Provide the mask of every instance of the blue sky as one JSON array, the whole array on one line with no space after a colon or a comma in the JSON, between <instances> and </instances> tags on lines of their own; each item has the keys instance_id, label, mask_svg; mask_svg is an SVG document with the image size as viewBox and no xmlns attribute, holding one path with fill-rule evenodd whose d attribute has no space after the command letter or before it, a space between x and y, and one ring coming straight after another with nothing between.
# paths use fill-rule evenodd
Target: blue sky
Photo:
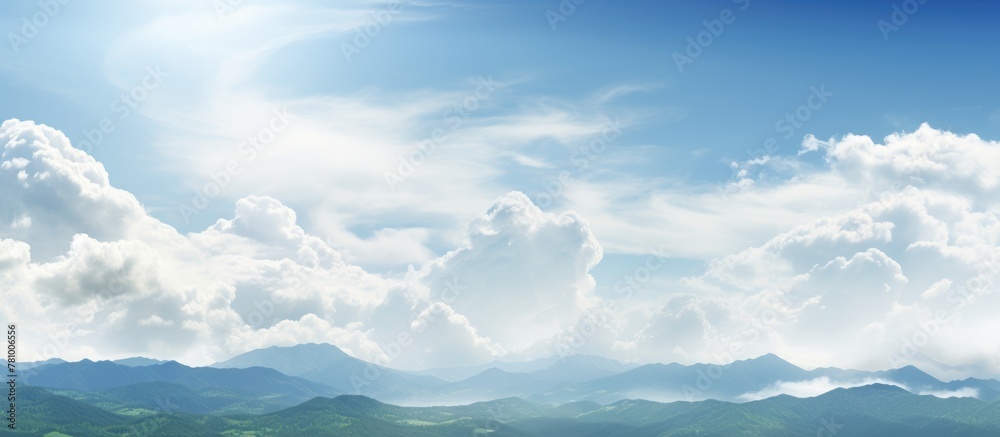
<instances>
[{"instance_id":1,"label":"blue sky","mask_svg":"<svg viewBox=\"0 0 1000 437\"><path fill-rule=\"evenodd\" d=\"M943 142L983 140L986 157L1000 135L999 40L994 26L1000 6L992 2L878 1L736 1L619 3L596 0L477 2L287 2L241 1L88 4L54 1L6 3L0 22L8 43L0 48L0 116L49 125L102 164L113 187L132 194L148 217L192 239L233 216L236 202L250 196L268 196L295 213L293 223L378 280L399 280L420 271L427 282L459 252L475 246L476 224L499 204L535 218L508 193L518 191L556 223L580 223L600 246L599 263L579 248L551 247L553 259L576 256L581 299L611 299L654 251L670 260L642 284L626 310L642 313L604 353L637 360L710 358L710 352L688 352L696 342L655 346L674 352L660 358L634 351L658 329L657 317L697 305L683 299L733 299L798 286L760 283L754 292L728 290L722 268L755 253L764 253L803 226L820 226L912 184L917 190L952 188L979 213L989 210L990 174L976 170L968 176L984 185L974 189L949 176L905 173L929 162L951 169L951 155L925 155ZM875 247L909 270L889 249L874 243L868 247L801 249L818 258L814 265L778 269L793 278ZM855 133L880 144L895 132L916 145L889 156L854 157ZM492 355L542 347L495 339ZM824 353L803 351L775 340L804 363L823 363ZM726 323L712 321L714 301L698 307L709 332L721 331ZM252 153L244 142L249 135L269 139ZM978 356L979 369L1000 369L1000 362ZM55 256L71 246L68 238L51 243ZM22 213L12 207L0 221L17 222ZM857 357L859 364L877 367L883 358ZM32 250L32 263L52 260ZM414 173L393 181L405 166ZM757 263L741 272L768 270ZM433 153L416 146L430 140Z\"/></svg>"},{"instance_id":2,"label":"blue sky","mask_svg":"<svg viewBox=\"0 0 1000 437\"><path fill-rule=\"evenodd\" d=\"M541 101L604 117L626 117L633 121L618 148L642 148L643 162L620 171L646 180L667 179L662 183L720 184L733 176L728 163L743 160L776 134L781 153L793 153L806 133L822 138L857 133L878 138L928 122L938 128L995 137L999 127L995 78L997 41L989 27L998 7L988 2L966 2L961 6L925 3L885 41L877 22L892 22L893 2L670 2L637 6L595 1L583 2L552 28L547 12L559 13L560 2L521 2L409 4L349 63L339 45L351 42L356 32L328 31L285 44L247 71L245 89L279 99L367 93L389 102L407 93L460 91L468 80L484 74L516 83L474 118L510 114ZM205 80L214 66L185 57L183 45L160 63L153 52L119 59L110 48L171 8L116 4L98 8L68 4L15 54L8 43L2 84L4 116L35 120L59 127L75 142L84 141L83 130L95 128L116 97L133 86L148 63L174 72L159 93L178 97L163 105L186 104L204 97ZM173 206L187 193L178 181L189 177L158 165L145 148L158 140L181 133L142 115L123 120L93 154L107 166L117 185L136 193L155 216L185 231L200 229L213 221L208 214L186 223ZM804 104L812 86L824 86L836 96L788 138L774 130L774 122ZM688 37L694 38L726 8L736 17L681 73L672 56L685 51ZM513 167L496 179L501 189L517 189L532 195L543 179L558 171L525 172ZM8 4L2 25L18 33L22 18L42 10L35 3ZM534 153L558 166L562 151L538 145ZM237 18L209 23L234 27L243 5L223 10ZM388 6L357 4L346 7L362 15ZM214 6L184 8L186 13L218 16ZM599 96L617 89L623 92L603 101ZM222 197L234 199L248 193L226 192ZM230 209L220 204L215 213Z\"/></svg>"}]
</instances>

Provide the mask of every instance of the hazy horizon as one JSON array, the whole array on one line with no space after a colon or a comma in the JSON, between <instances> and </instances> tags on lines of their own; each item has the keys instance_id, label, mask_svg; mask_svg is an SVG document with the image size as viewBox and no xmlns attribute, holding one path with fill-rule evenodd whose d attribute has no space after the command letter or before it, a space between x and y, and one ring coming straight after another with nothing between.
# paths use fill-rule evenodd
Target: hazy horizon
<instances>
[{"instance_id":1,"label":"hazy horizon","mask_svg":"<svg viewBox=\"0 0 1000 437\"><path fill-rule=\"evenodd\" d=\"M454 367L463 368L467 367L472 368L480 367L489 368L491 363L527 363L552 359L558 361L573 357L595 357L613 360L630 365L640 366L652 364L680 364L686 366L698 366L698 365L727 367L735 362L755 360L769 355L773 355L786 362L808 371L833 367L836 366L802 366L775 354L768 353L758 356L741 358L726 362L671 361L667 362L651 361L639 362L620 360L599 355L587 354L581 354L522 357L515 357L504 356L495 358L488 361L461 366L444 366L413 369L398 369L390 365L381 365L391 369L417 373ZM238 353L211 363L203 364L194 364L172 359L155 359L159 361L173 361L189 367L198 367L215 366L247 353L259 350L275 348L292 348L299 345L323 345L338 346L327 343L300 343L295 345L274 345ZM933 371L921 370L942 381L957 380L975 376L962 374L960 369L951 369L951 373L937 374ZM76 362L87 360L95 362L100 361L109 361L113 362L139 358L148 359L152 358L136 355L128 356L95 358L91 357L85 357L73 360L63 360L67 362ZM897 369L914 365L907 362L895 367L873 368L853 368L844 370L879 371ZM1000 380L1000 375L980 375L984 378ZM354 358L361 359L348 350L337 348ZM59 357L53 357L49 359L63 359ZM954 372L959 376L950 376Z\"/></svg>"}]
</instances>

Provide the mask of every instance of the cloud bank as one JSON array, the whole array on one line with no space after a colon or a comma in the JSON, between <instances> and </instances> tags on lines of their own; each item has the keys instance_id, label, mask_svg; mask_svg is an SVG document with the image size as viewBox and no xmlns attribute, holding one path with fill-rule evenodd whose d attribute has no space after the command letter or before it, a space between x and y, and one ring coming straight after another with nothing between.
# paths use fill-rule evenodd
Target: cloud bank
<instances>
[{"instance_id":1,"label":"cloud bank","mask_svg":"<svg viewBox=\"0 0 1000 437\"><path fill-rule=\"evenodd\" d=\"M874 384L892 385L920 395L929 395L941 398L960 397L978 398L979 393L978 389L967 387L954 390L914 390L904 384L891 380L876 378L869 378L858 380L835 381L825 376L809 380L789 382L779 382L758 392L746 393L737 398L742 401L755 401L781 395L788 395L800 398L814 397L838 388L851 388Z\"/></svg>"},{"instance_id":2,"label":"cloud bank","mask_svg":"<svg viewBox=\"0 0 1000 437\"><path fill-rule=\"evenodd\" d=\"M802 218L764 240L711 260L699 274L681 276L667 286L656 286L642 301L594 294L599 285L591 274L605 253L596 235L608 227L606 212L595 214L596 228L585 207L557 213L543 211L518 191L502 196L466 226L454 249L396 276L371 273L346 261L343 253L302 227L295 211L270 196L249 196L236 201L232 214L197 232L182 234L151 216L132 194L112 186L105 168L54 128L12 119L0 126L0 280L4 318L22 324L26 359L143 356L206 364L257 347L328 341L361 358L406 368L480 363L503 355L552 355L562 338L585 322L593 329L569 350L638 361L722 362L773 352L804 366L832 365L879 369L913 363L944 376L959 364L967 374L1000 375L1000 351L995 340L979 334L1000 329L991 309L1000 305L995 287L1000 256L1000 221L997 192L1000 181L1000 144L971 135L959 135L923 126L915 132L891 135L882 145L858 134L824 141L807 136L800 155L747 166L732 190L697 194L703 200L726 195L736 210L715 212L718 220L765 220L740 207L756 202L769 215ZM663 233L655 218L665 204L649 203L635 210L646 211L647 228L634 230L630 217L622 217L622 227L641 237ZM819 217L803 218L794 213L797 201L810 195L830 197ZM679 231L691 242L727 238L696 227ZM796 170L787 177L764 176L763 168ZM822 164L810 166L800 160L809 153L822 155ZM782 387L783 392L811 392L809 387Z\"/></svg>"}]
</instances>

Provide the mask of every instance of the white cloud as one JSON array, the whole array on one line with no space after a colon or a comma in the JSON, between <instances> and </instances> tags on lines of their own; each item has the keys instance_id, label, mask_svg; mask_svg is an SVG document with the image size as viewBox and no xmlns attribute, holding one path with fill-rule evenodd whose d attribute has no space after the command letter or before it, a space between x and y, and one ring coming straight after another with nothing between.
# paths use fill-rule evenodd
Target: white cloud
<instances>
[{"instance_id":1,"label":"white cloud","mask_svg":"<svg viewBox=\"0 0 1000 437\"><path fill-rule=\"evenodd\" d=\"M165 171L181 183L184 191L199 192L233 162L240 166L239 174L218 176L227 181L205 211L199 210L195 223L220 213L220 207L245 197L267 193L297 211L299 223L336 249L349 262L377 271L401 271L409 264L422 265L455 244L455 230L472 220L491 200L517 188L498 182L512 159L532 171L552 164L546 156L528 149L541 142L560 148L584 140L604 129L606 115L596 102L574 103L544 96L523 98L508 92L527 80L524 73L482 71L440 87L401 90L372 87L345 93L308 94L261 87L262 80L302 47L320 40L330 43L329 59L309 57L305 68L355 68L341 59L337 44L354 38L355 32L372 23L372 10L386 6L367 2L351 2L333 7L317 5L243 5L222 23L204 5L160 12L156 19L122 30L106 54L105 73L122 91L132 87L135 71L158 64L169 74L155 94L135 110L143 116L156 121L148 154L158 157ZM274 110L285 110L296 118L260 150L250 153L239 144L266 126ZM438 6L406 2L402 12L394 15L384 34L403 32L415 22L440 18ZM444 132L403 183L389 187L385 175L410 165L416 146L436 137L436 128ZM155 216L182 229L189 225L178 205L156 205ZM520 108L512 114L498 111L513 104ZM475 109L455 111L471 100ZM363 52L378 50L378 40ZM617 92L631 92L634 87L624 86ZM186 28L184 35L176 35L176 28ZM476 199L474 204L454 199ZM485 81L491 90L483 94Z\"/></svg>"},{"instance_id":2,"label":"white cloud","mask_svg":"<svg viewBox=\"0 0 1000 437\"><path fill-rule=\"evenodd\" d=\"M941 398L958 397L965 397L978 398L978 389L965 387L954 390L913 390L904 384L891 380L879 378L866 378L858 380L832 380L828 377L824 376L808 380L787 382L780 381L760 391L742 394L736 398L742 401L755 401L781 395L788 395L801 398L815 397L838 388L851 388L875 384L892 385L919 395L928 395Z\"/></svg>"},{"instance_id":3,"label":"white cloud","mask_svg":"<svg viewBox=\"0 0 1000 437\"><path fill-rule=\"evenodd\" d=\"M967 162L960 153L991 157L998 144L923 128L916 133L890 137L891 146L873 146L854 136L809 147L827 155L828 165L789 179L749 185L739 201L776 208L767 214L780 215L795 202L766 200L817 185L832 193L869 193L859 203L826 205L836 212L792 225L762 241L709 262L703 274L684 277L632 304L595 297L596 282L591 273L605 252L586 221L578 212L545 213L519 192L504 194L469 224L453 251L436 258L412 244L392 259L427 259L402 276L373 274L351 263L351 259L378 259L373 248L429 238L415 228L384 228L363 239L335 224L343 238L329 242L304 230L295 211L271 196L247 196L236 201L234 213L201 231L183 235L148 215L131 194L111 186L103 166L48 127L12 120L2 124L3 154L0 217L31 217L31 226L6 227L0 234L0 272L5 316L32 324L24 345L37 345L33 353L77 358L94 352L107 356L146 355L203 364L257 347L312 341L334 342L360 357L407 368L481 362L502 354L547 355L582 326L596 327L578 351L644 361L722 361L773 352L801 365L877 368L898 367L887 354L894 353L939 375L955 374L949 366L964 365L963 372L988 376L1000 369L996 339L968 334L998 329L992 309L1000 303L990 284L996 284L1000 220L994 204L993 164ZM685 230L691 241L730 237ZM907 184L891 190L894 177L905 177ZM782 388L805 392L810 386ZM656 229L634 229L641 236ZM19 181L15 171L29 174Z\"/></svg>"},{"instance_id":4,"label":"white cloud","mask_svg":"<svg viewBox=\"0 0 1000 437\"><path fill-rule=\"evenodd\" d=\"M32 225L32 219L27 213L23 213L15 218L10 225L11 229L28 228Z\"/></svg>"},{"instance_id":5,"label":"white cloud","mask_svg":"<svg viewBox=\"0 0 1000 437\"><path fill-rule=\"evenodd\" d=\"M14 219L8 236L27 243L31 246L33 258L41 261L48 260L66 250L72 234L83 233L106 240L126 238L154 226L147 218L142 207L132 194L111 186L103 165L82 151L73 148L62 133L50 128L16 120L7 120L0 127L0 143L3 147L0 157L0 180L5 188L0 193L0 217Z\"/></svg>"},{"instance_id":6,"label":"white cloud","mask_svg":"<svg viewBox=\"0 0 1000 437\"><path fill-rule=\"evenodd\" d=\"M853 367L881 369L912 363L945 377L962 375L949 367L967 364L962 371L988 376L1000 373L997 342L968 335L993 324L982 308L998 304L995 288L1000 257L1000 217L995 206L1000 166L996 165L1000 144L932 129L924 124L916 133L891 135L882 146L869 139L853 135L823 143L807 138L804 148L826 154L827 167L805 170L791 178L748 187L750 193L788 191L824 180L827 190L859 194L852 204L841 204L838 195L831 198L830 205L840 211L802 223L748 248L711 261L704 274L677 282L677 289L667 292L666 305L630 340L629 351L680 347L686 360L719 361L737 349L736 358L772 351L801 365ZM766 217L780 217L789 214L786 205L779 204ZM690 344L691 337L702 338L701 345ZM678 323L682 315L691 321Z\"/></svg>"},{"instance_id":7,"label":"white cloud","mask_svg":"<svg viewBox=\"0 0 1000 437\"><path fill-rule=\"evenodd\" d=\"M918 394L923 395L929 395L941 398L963 397L968 398L979 398L979 393L978 389L968 387L964 387L956 390L928 391L930 390L919 391Z\"/></svg>"},{"instance_id":8,"label":"white cloud","mask_svg":"<svg viewBox=\"0 0 1000 437\"><path fill-rule=\"evenodd\" d=\"M800 398L814 397L838 388L851 388L874 384L893 385L905 389L905 386L893 381L871 378L854 381L833 381L827 376L807 380L788 382L780 381L760 391L742 394L736 398L742 401L752 401L764 399L780 395L788 395Z\"/></svg>"},{"instance_id":9,"label":"white cloud","mask_svg":"<svg viewBox=\"0 0 1000 437\"><path fill-rule=\"evenodd\" d=\"M460 288L461 293L448 304L458 312L467 317L480 334L511 348L518 349L528 347L534 342L554 335L596 302L592 297L594 281L589 272L602 258L602 249L584 220L574 213L568 212L557 215L543 212L522 193L513 192L497 200L485 214L470 224L468 232L469 242L467 247L454 251L426 265L423 270L425 282L433 295L442 293L452 281Z\"/></svg>"},{"instance_id":10,"label":"white cloud","mask_svg":"<svg viewBox=\"0 0 1000 437\"><path fill-rule=\"evenodd\" d=\"M413 264L420 265L434 258L432 251L427 247L431 234L430 229L421 227L405 228L382 228L373 232L367 238L363 238L352 232L336 225L338 218L324 219L316 218L321 223L317 226L327 237L325 241L333 248L342 254L345 260L354 264L389 269L401 265ZM316 217L329 217L321 212Z\"/></svg>"},{"instance_id":11,"label":"white cloud","mask_svg":"<svg viewBox=\"0 0 1000 437\"><path fill-rule=\"evenodd\" d=\"M584 221L573 213L544 214L519 192L499 198L486 214L471 223L464 246L400 278L382 277L347 263L339 252L298 225L297 213L272 197L250 196L237 201L232 219L221 219L203 231L184 235L148 216L132 195L111 186L101 165L82 152L72 149L57 130L11 119L2 126L7 151L32 146L29 156L49 156L9 165L42 174L65 168L60 180L82 184L85 179L98 186L75 191L95 216L107 217L108 223L76 222L48 215L84 203L70 187L61 187L60 205L44 205L53 199L16 194L24 187L15 179L7 179L6 196L18 201L4 204L3 215L25 210L39 218L28 235L23 228L12 228L2 241L3 298L18 303L3 312L17 315L25 324L24 356L42 358L49 354L75 359L95 352L104 357L143 355L203 364L257 347L306 342L332 342L362 358L410 368L486 361L556 331L590 304L593 281L588 272L601 258L601 249ZM35 262L28 254L37 247L67 248ZM440 292L455 278L462 285L459 295L445 298ZM404 331L410 336L401 350L393 344ZM394 235L386 230L380 237L390 244ZM521 331L509 329L511 321L522 324Z\"/></svg>"}]
</instances>

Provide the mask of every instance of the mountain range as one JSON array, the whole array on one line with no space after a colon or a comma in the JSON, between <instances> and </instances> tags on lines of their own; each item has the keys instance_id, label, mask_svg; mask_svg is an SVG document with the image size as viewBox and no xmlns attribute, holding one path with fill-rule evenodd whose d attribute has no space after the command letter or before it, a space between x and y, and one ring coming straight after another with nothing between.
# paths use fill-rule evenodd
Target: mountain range
<instances>
[{"instance_id":1,"label":"mountain range","mask_svg":"<svg viewBox=\"0 0 1000 437\"><path fill-rule=\"evenodd\" d=\"M866 371L834 368L802 369L772 354L725 364L628 364L602 357L579 355L514 362L497 361L481 366L444 368L413 372L393 369L362 361L327 343L257 349L207 367L191 367L175 362L135 357L122 360L68 362L57 359L22 366L19 415L30 429L67 432L69 424L82 423L71 435L126 435L138 428L171 435L247 431L296 435L337 429L345 434L447 435L489 430L492 435L725 435L738 429L758 430L740 435L798 435L828 416L839 423L850 418L858 430L885 430L890 435L948 429L956 432L948 435L971 435L996 426L995 420L981 415L995 414L1000 401L1000 380L972 378L943 382L913 366L880 371ZM928 421L926 426L913 427L918 419ZM87 416L83 422L65 416Z\"/></svg>"},{"instance_id":2,"label":"mountain range","mask_svg":"<svg viewBox=\"0 0 1000 437\"><path fill-rule=\"evenodd\" d=\"M606 404L625 399L641 399L665 401L683 400L692 401L710 399L738 402L757 399L781 393L783 387L789 384L846 387L878 383L897 385L916 394L963 395L989 400L1000 398L1000 381L969 378L964 380L944 382L912 366L880 371L867 371L832 368L802 369L772 354L722 365L710 364L627 364L603 357L580 355L544 358L519 362L495 361L482 366L433 369L417 372L407 372L374 365L352 357L334 346L326 344L306 344L288 347L273 347L248 352L212 366L219 368L269 367L290 375L329 385L342 393L365 395L387 402L412 405L468 403L512 396L543 403L563 403L588 400ZM376 372L377 378L366 378Z\"/></svg>"},{"instance_id":3,"label":"mountain range","mask_svg":"<svg viewBox=\"0 0 1000 437\"><path fill-rule=\"evenodd\" d=\"M0 435L147 436L229 435L434 436L457 436L480 435L503 436L796 436L808 435L894 436L977 436L1000 435L1000 403L967 398L944 398L916 395L894 386L875 384L847 389L836 389L819 396L801 399L785 395L739 404L712 400L665 403L641 400L623 400L607 405L586 401L555 406L538 404L514 397L461 406L443 407L405 407L389 405L364 396L344 395L333 398L318 397L295 406L265 414L228 416L170 413L120 415L31 385L22 389L17 432L0 431Z\"/></svg>"},{"instance_id":4,"label":"mountain range","mask_svg":"<svg viewBox=\"0 0 1000 437\"><path fill-rule=\"evenodd\" d=\"M286 375L273 369L262 367L253 367L245 369L219 369L207 367L191 367L172 361L146 366L130 366L107 361L82 360L78 362L66 362L35 367L22 375L20 381L25 384L59 391L66 396L119 412L133 408L143 408L160 411L178 411L204 413L237 412L245 413L271 411L300 403L318 396L334 396L340 394L337 390L320 383Z\"/></svg>"},{"instance_id":5,"label":"mountain range","mask_svg":"<svg viewBox=\"0 0 1000 437\"><path fill-rule=\"evenodd\" d=\"M881 371L846 370L834 368L802 369L772 354L722 365L708 364L625 364L608 358L581 355L547 358L522 362L495 362L485 368L455 368L410 372L380 366L355 358L330 344L304 344L290 347L272 347L251 351L207 367L190 367L174 362L160 362L137 358L115 361L51 362L35 367L25 382L39 386L81 392L101 392L134 384L160 382L180 385L196 392L207 389L234 390L256 396L278 394L287 401L269 404L271 408L285 406L317 396L360 395L399 405L452 405L491 400L506 397L518 397L538 403L555 404L584 401L608 404L626 399L642 399L660 401L697 401L710 399L734 402L756 400L788 392L801 395L816 395L833 388L881 383L896 385L917 394L933 394L941 396L969 396L988 401L1000 399L1000 381L971 378L955 381L941 381L913 366ZM158 364L138 365L145 362Z\"/></svg>"}]
</instances>

